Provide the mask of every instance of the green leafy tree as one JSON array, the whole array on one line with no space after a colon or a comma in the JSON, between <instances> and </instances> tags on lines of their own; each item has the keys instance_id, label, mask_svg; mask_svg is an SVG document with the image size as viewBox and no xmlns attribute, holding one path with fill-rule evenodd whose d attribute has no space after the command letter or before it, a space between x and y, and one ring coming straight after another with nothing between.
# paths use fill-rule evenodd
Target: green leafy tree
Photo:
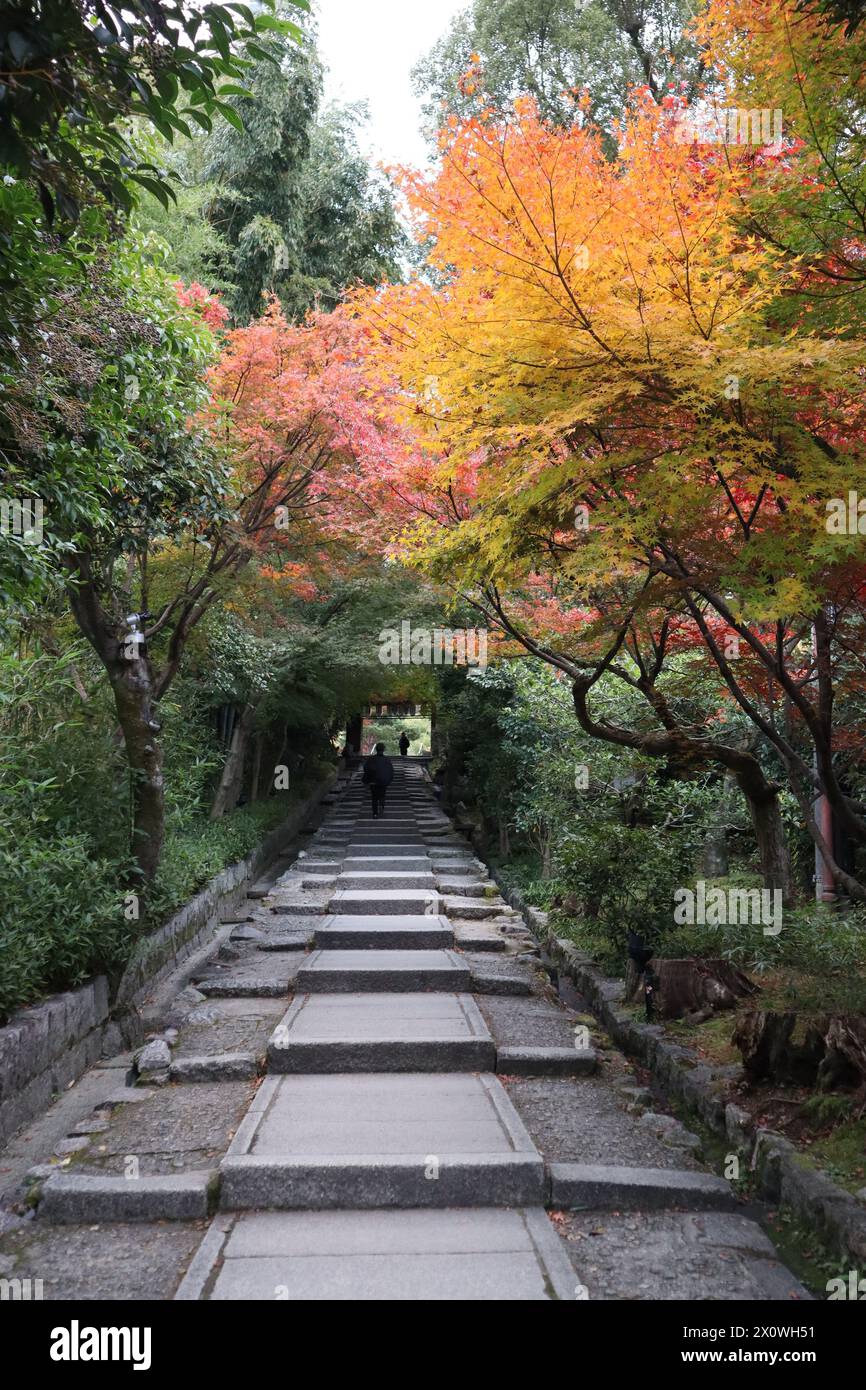
<instances>
[{"instance_id":1,"label":"green leafy tree","mask_svg":"<svg viewBox=\"0 0 866 1390\"><path fill-rule=\"evenodd\" d=\"M397 278L405 237L397 218L392 187L384 177L374 174L358 150L354 131L364 114L362 107L332 105L321 111L322 70L311 44L301 48L282 37L269 42L271 61L257 61L249 72L250 97L237 102L241 128L220 126L206 142L203 155L194 151L199 177L214 188L205 215L229 251L209 258L218 278L234 287L229 296L235 320L243 324L262 310L264 294L277 293L288 316L298 320L313 306L331 310L347 286Z\"/></svg>"},{"instance_id":2,"label":"green leafy tree","mask_svg":"<svg viewBox=\"0 0 866 1390\"><path fill-rule=\"evenodd\" d=\"M507 111L519 95L533 96L544 119L568 126L575 119L576 109L570 92L589 90L591 119L606 129L623 114L630 86L645 84L659 101L672 83L685 82L691 92L700 78L701 70L694 45L683 33L693 7L681 0L475 0L453 20L449 30L413 71L415 88L425 98L425 113L431 127L438 129L447 115L463 117L475 114L483 104Z\"/></svg>"},{"instance_id":3,"label":"green leafy tree","mask_svg":"<svg viewBox=\"0 0 866 1390\"><path fill-rule=\"evenodd\" d=\"M237 104L240 115L239 128L222 126L207 141L202 177L216 188L206 216L230 248L229 260L218 264L219 273L234 286L232 308L237 322L246 322L261 311L263 294L278 288L278 283L298 272L302 225L300 198L302 170L310 150L310 131L318 104L321 78L315 56L309 48L297 49L286 42L272 41L269 45L270 58L255 63L248 78L252 95Z\"/></svg>"},{"instance_id":4,"label":"green leafy tree","mask_svg":"<svg viewBox=\"0 0 866 1390\"><path fill-rule=\"evenodd\" d=\"M123 124L129 118L142 118L170 140L198 126L209 130L215 117L238 120L229 98L243 93L246 64L267 54L257 41L267 32L298 38L298 27L274 14L274 0L264 0L254 7L243 4L196 4L186 0L41 0L6 0L0 27L0 163L17 176L34 179L49 221L56 215L75 221L82 203L100 197L128 211L132 205L131 180L167 201L172 192L157 168L139 159ZM306 0L295 0L296 9L307 10ZM238 45L244 44L246 57L239 58Z\"/></svg>"},{"instance_id":5,"label":"green leafy tree","mask_svg":"<svg viewBox=\"0 0 866 1390\"><path fill-rule=\"evenodd\" d=\"M277 287L288 312L298 317L314 304L325 310L333 309L347 286L398 280L409 242L397 218L393 188L386 176L371 169L369 163L359 151L355 133L368 114L363 103L343 106L334 102L321 110L310 134L310 149L300 177L301 241L298 271Z\"/></svg>"},{"instance_id":6,"label":"green leafy tree","mask_svg":"<svg viewBox=\"0 0 866 1390\"><path fill-rule=\"evenodd\" d=\"M862 0L801 0L798 8L820 14L830 24L846 24L845 37L851 37L866 19L866 3Z\"/></svg>"},{"instance_id":7,"label":"green leafy tree","mask_svg":"<svg viewBox=\"0 0 866 1390\"><path fill-rule=\"evenodd\" d=\"M150 881L158 863L164 829L164 781L156 704L177 671L187 634L214 592L214 577L231 553L231 546L220 547L213 532L226 520L227 475L214 462L210 448L188 421L205 399L204 369L213 356L213 336L197 312L182 306L170 277L146 261L134 239L113 252L94 254L81 275L59 293L57 309L44 329L42 349L31 375L18 383L13 410L7 414L9 437L4 460L4 492L42 499L45 513L40 544L0 545L0 585L29 606L40 597L64 595L77 623L104 666L113 694L132 780L133 846L143 880ZM147 623L153 556L189 534L205 542L207 581L188 564L154 624ZM156 668L144 643L145 631L165 644L162 670Z\"/></svg>"}]
</instances>

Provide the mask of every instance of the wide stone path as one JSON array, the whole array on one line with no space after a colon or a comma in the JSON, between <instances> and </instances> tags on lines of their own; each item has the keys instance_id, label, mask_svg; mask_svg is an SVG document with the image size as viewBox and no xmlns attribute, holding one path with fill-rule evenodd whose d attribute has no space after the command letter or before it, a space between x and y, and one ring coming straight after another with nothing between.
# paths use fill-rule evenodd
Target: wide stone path
<instances>
[{"instance_id":1,"label":"wide stone path","mask_svg":"<svg viewBox=\"0 0 866 1390\"><path fill-rule=\"evenodd\" d=\"M384 816L371 819L367 792L357 778L277 896L281 907L291 906L294 893L321 890L327 899L313 945L296 974L295 998L268 1043L268 1074L221 1164L220 1205L223 1212L178 1292L180 1298L410 1298L567 1299L574 1296L575 1275L544 1209L544 1162L495 1073L495 1043L472 994L472 973L445 910L445 893L471 895L491 916L501 911L493 885L486 889L478 864L437 807L418 768L397 762Z\"/></svg>"},{"instance_id":2,"label":"wide stone path","mask_svg":"<svg viewBox=\"0 0 866 1390\"><path fill-rule=\"evenodd\" d=\"M807 1296L723 1181L703 1170L694 1153L699 1141L653 1105L618 1053L585 1042L589 1020L565 1010L545 982L530 935L439 807L424 771L397 759L384 817L374 820L358 774L331 801L329 813L288 870L250 890L250 909L216 958L196 973L131 1087L117 1071L113 1088L54 1152L62 1168L37 1168L38 1216L0 1245L0 1272L59 1271L46 1296L277 1300L573 1300L577 1298L795 1298ZM89 1273L72 1295L64 1260Z\"/></svg>"}]
</instances>

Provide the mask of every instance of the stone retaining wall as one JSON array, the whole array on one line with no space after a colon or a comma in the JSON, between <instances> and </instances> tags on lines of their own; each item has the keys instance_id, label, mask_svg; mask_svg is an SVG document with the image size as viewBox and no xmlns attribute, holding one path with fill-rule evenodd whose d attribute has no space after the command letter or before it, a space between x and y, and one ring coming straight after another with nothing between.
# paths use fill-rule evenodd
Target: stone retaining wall
<instances>
[{"instance_id":1,"label":"stone retaining wall","mask_svg":"<svg viewBox=\"0 0 866 1390\"><path fill-rule=\"evenodd\" d=\"M243 901L248 887L292 839L333 784L335 773L301 804L246 857L219 873L189 902L143 942L110 1000L108 980L102 975L77 988L17 1011L0 1031L0 1146L6 1143L15 1131L48 1108L53 1096L67 1087L100 1058L135 1040L128 1030L143 996L159 984L218 929L221 920Z\"/></svg>"},{"instance_id":2,"label":"stone retaining wall","mask_svg":"<svg viewBox=\"0 0 866 1390\"><path fill-rule=\"evenodd\" d=\"M103 1035L109 1016L109 992L106 977L99 977L76 989L51 997L42 1002L17 1011L6 1026L0 1028L0 1144L4 1144L17 1129L47 1108L56 1092L62 1091L101 1056Z\"/></svg>"}]
</instances>

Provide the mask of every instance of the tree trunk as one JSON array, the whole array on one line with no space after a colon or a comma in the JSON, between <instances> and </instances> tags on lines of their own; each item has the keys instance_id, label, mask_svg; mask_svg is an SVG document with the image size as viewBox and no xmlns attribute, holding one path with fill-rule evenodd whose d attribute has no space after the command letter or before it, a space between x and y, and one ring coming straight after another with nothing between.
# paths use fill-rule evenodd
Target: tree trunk
<instances>
[{"instance_id":1,"label":"tree trunk","mask_svg":"<svg viewBox=\"0 0 866 1390\"><path fill-rule=\"evenodd\" d=\"M500 817L498 820L498 830L499 852L502 857L507 859L510 852L510 845L508 828L508 824L506 820Z\"/></svg>"},{"instance_id":2,"label":"tree trunk","mask_svg":"<svg viewBox=\"0 0 866 1390\"><path fill-rule=\"evenodd\" d=\"M759 853L764 886L769 889L781 889L783 902L789 903L793 896L793 888L790 858L781 811L778 791L763 789L757 793L739 782L748 803Z\"/></svg>"},{"instance_id":3,"label":"tree trunk","mask_svg":"<svg viewBox=\"0 0 866 1390\"><path fill-rule=\"evenodd\" d=\"M282 726L280 747L269 774L269 790L268 794L271 795L275 789L275 771L277 767L285 765L285 758L287 754L289 738L288 723L284 722ZM360 743L357 751L360 751Z\"/></svg>"},{"instance_id":4,"label":"tree trunk","mask_svg":"<svg viewBox=\"0 0 866 1390\"><path fill-rule=\"evenodd\" d=\"M543 840L542 857L541 855L542 865L541 876L543 881L549 880L552 875L552 838L550 834L546 833Z\"/></svg>"},{"instance_id":5,"label":"tree trunk","mask_svg":"<svg viewBox=\"0 0 866 1390\"><path fill-rule=\"evenodd\" d=\"M251 803L255 803L259 798L259 787L261 770L263 737L262 733L258 732L255 737L254 744L253 760L250 778L250 792L249 799Z\"/></svg>"},{"instance_id":6,"label":"tree trunk","mask_svg":"<svg viewBox=\"0 0 866 1390\"><path fill-rule=\"evenodd\" d=\"M165 798L161 747L157 737L159 725L154 713L152 674L146 657L127 660L121 659L107 667L131 775L132 822L132 850L145 887L152 883L160 860L165 830Z\"/></svg>"},{"instance_id":7,"label":"tree trunk","mask_svg":"<svg viewBox=\"0 0 866 1390\"><path fill-rule=\"evenodd\" d=\"M632 1002L637 996L642 980L642 975L639 971L637 966L633 960L629 958L626 964L626 970L624 984L624 998L625 1002Z\"/></svg>"},{"instance_id":8,"label":"tree trunk","mask_svg":"<svg viewBox=\"0 0 866 1390\"><path fill-rule=\"evenodd\" d=\"M256 706L247 703L240 718L235 725L228 753L212 805L210 815L211 820L218 819L235 807L242 787L246 752L256 713Z\"/></svg>"},{"instance_id":9,"label":"tree trunk","mask_svg":"<svg viewBox=\"0 0 866 1390\"><path fill-rule=\"evenodd\" d=\"M706 879L725 877L729 871L729 861L726 829L723 824L715 824L705 837L702 854L702 873Z\"/></svg>"},{"instance_id":10,"label":"tree trunk","mask_svg":"<svg viewBox=\"0 0 866 1390\"><path fill-rule=\"evenodd\" d=\"M731 1041L741 1051L744 1069L750 1080L778 1079L788 1071L783 1062L796 1021L796 1016L792 1013L779 1014L762 1010L756 1010L745 1014L739 1019Z\"/></svg>"},{"instance_id":11,"label":"tree trunk","mask_svg":"<svg viewBox=\"0 0 866 1390\"><path fill-rule=\"evenodd\" d=\"M760 856L765 888L781 888L784 902L790 901L792 894L790 862L779 803L779 789L767 779L754 753L711 740L697 740L676 726L665 701L654 687L642 686L643 692L666 727L661 731L640 733L593 720L588 707L588 694L596 677L583 675L573 680L572 690L575 710L582 729L593 737L614 745L634 748L650 756L666 758L681 768L705 767L715 763L734 773L738 785L748 800Z\"/></svg>"},{"instance_id":12,"label":"tree trunk","mask_svg":"<svg viewBox=\"0 0 866 1390\"><path fill-rule=\"evenodd\" d=\"M709 879L727 876L729 870L729 858L727 833L728 815L734 783L734 778L730 772L726 772L717 806L713 824L704 841L702 860L702 869L704 877Z\"/></svg>"},{"instance_id":13,"label":"tree trunk","mask_svg":"<svg viewBox=\"0 0 866 1390\"><path fill-rule=\"evenodd\" d=\"M845 1063L861 1085L866 1088L866 1018L852 1014L831 1017L825 1031L825 1041L828 1051L824 1064L826 1080L834 1083L845 1080Z\"/></svg>"}]
</instances>

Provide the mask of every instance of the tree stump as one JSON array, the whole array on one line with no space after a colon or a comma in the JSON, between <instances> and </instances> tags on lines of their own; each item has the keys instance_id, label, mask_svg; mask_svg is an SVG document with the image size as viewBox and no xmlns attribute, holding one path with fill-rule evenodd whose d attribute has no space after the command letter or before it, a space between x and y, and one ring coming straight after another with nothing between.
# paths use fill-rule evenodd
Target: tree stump
<instances>
[{"instance_id":1,"label":"tree stump","mask_svg":"<svg viewBox=\"0 0 866 1390\"><path fill-rule=\"evenodd\" d=\"M742 1015L734 1030L732 1041L742 1054L744 1070L750 1081L792 1082L803 1085L813 1085L818 1081L820 1068L828 1066L828 1050L824 1035L828 1020L813 1020L807 1029L802 1043L793 1042L793 1035L798 1019L797 1013L756 1010ZM827 1076L839 1077L839 1066L827 1070Z\"/></svg>"},{"instance_id":2,"label":"tree stump","mask_svg":"<svg viewBox=\"0 0 866 1390\"><path fill-rule=\"evenodd\" d=\"M822 1082L825 1088L837 1084L854 1084L858 1081L866 1088L866 1017L853 1015L830 1017L824 1036L827 1052Z\"/></svg>"},{"instance_id":3,"label":"tree stump","mask_svg":"<svg viewBox=\"0 0 866 1390\"><path fill-rule=\"evenodd\" d=\"M778 1014L770 1011L756 1010L742 1015L737 1022L732 1037L732 1042L742 1053L744 1070L749 1080L779 1079L796 1021L796 1015L792 1013Z\"/></svg>"},{"instance_id":4,"label":"tree stump","mask_svg":"<svg viewBox=\"0 0 866 1390\"><path fill-rule=\"evenodd\" d=\"M709 1013L735 1007L737 1000L758 993L758 987L733 965L723 960L697 958L693 959L653 959L651 965L655 978L655 1002L658 1013L665 1018L678 1018L690 1013Z\"/></svg>"}]
</instances>

